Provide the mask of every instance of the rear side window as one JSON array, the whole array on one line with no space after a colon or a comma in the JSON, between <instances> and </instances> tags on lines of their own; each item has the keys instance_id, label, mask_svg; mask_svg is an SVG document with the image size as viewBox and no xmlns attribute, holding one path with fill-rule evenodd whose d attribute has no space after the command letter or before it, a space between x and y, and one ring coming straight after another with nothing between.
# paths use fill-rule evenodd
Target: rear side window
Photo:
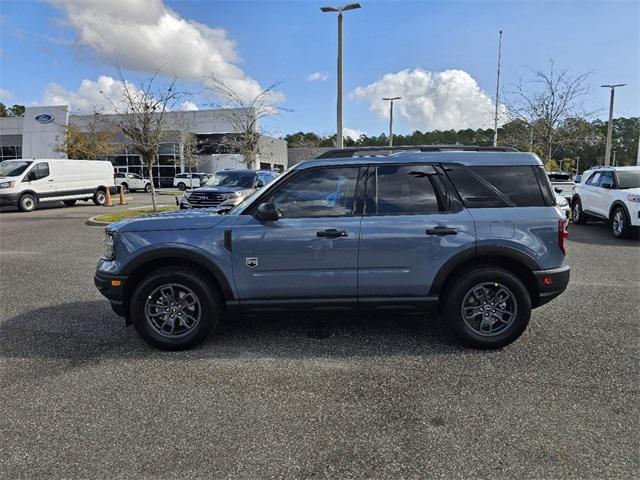
<instances>
[{"instance_id":1,"label":"rear side window","mask_svg":"<svg viewBox=\"0 0 640 480\"><path fill-rule=\"evenodd\" d=\"M367 187L367 213L371 215L410 215L434 213L440 211L440 203L432 181L435 171L432 166L420 165L408 165L400 166L394 165L377 167L369 179Z\"/></svg>"},{"instance_id":2,"label":"rear side window","mask_svg":"<svg viewBox=\"0 0 640 480\"><path fill-rule=\"evenodd\" d=\"M548 187L541 187L535 169L539 167L525 166L496 166L466 167L454 165L444 167L446 172L458 191L466 206L470 208L491 208L513 206L523 207L551 205L555 202L550 200L551 194L550 190L542 194ZM542 183L549 184L547 179Z\"/></svg>"}]
</instances>

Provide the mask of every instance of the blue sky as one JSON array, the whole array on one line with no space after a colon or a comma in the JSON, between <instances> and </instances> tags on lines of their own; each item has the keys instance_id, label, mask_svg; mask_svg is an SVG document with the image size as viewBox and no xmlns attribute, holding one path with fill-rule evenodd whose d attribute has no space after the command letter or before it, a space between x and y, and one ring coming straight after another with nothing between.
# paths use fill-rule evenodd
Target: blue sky
<instances>
[{"instance_id":1,"label":"blue sky","mask_svg":"<svg viewBox=\"0 0 640 480\"><path fill-rule=\"evenodd\" d=\"M362 1L362 9L345 13L345 127L375 135L387 129L386 113L377 97L386 90L401 89L388 94L407 95L408 101L398 109L396 132L483 125L495 93L495 75L498 30L504 29L503 89L506 94L519 77L528 77L525 67L544 68L552 56L557 64L575 73L592 72L589 82L593 88L585 101L585 108L601 118L607 117L608 90L598 88L601 83L625 82L629 85L616 92L616 116L640 116L639 84L640 80L640 8L638 2L510 1L493 2L429 1ZM280 105L292 110L264 123L269 132L280 135L300 130L330 133L335 129L335 99L336 15L321 13L319 7L327 2L288 1L223 2L151 0L134 9L113 8L106 26L101 20L102 10L76 4L74 0L38 1L0 1L1 26L0 91L3 103L42 103L46 100L70 98L72 103L91 102L91 83L78 95L82 80L96 81L101 76L118 77L112 63L115 55L125 60L124 76L135 83L148 75L149 65L167 65L182 78L184 89L200 90L199 72L218 73L215 67L194 49L186 49L167 60L162 53L182 46L173 40L150 56L138 42L125 38L149 17L145 8L153 4L159 14L167 7L180 26L186 23L205 33L211 52L217 52L219 43L226 59L219 65L247 87L281 81L278 90L285 99ZM120 26L120 52L111 51L106 38ZM209 101L197 96L188 99L203 109ZM307 81L307 77L315 72L327 80ZM95 30L105 30L94 44ZM205 65L191 68L193 64L203 60ZM452 75L439 74L448 70L457 70ZM435 110L424 113L426 103ZM421 92L427 81L431 89ZM397 73L409 69L405 76Z\"/></svg>"}]
</instances>

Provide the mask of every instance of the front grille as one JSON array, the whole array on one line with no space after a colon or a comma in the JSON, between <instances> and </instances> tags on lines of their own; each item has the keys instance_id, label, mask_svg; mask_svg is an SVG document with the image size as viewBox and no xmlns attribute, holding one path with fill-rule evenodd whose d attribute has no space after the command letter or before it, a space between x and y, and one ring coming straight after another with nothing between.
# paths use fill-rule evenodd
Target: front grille
<instances>
[{"instance_id":1,"label":"front grille","mask_svg":"<svg viewBox=\"0 0 640 480\"><path fill-rule=\"evenodd\" d=\"M192 194L189 196L187 198L190 204L195 207L215 207L224 201L223 194L219 193L206 193L202 193Z\"/></svg>"}]
</instances>

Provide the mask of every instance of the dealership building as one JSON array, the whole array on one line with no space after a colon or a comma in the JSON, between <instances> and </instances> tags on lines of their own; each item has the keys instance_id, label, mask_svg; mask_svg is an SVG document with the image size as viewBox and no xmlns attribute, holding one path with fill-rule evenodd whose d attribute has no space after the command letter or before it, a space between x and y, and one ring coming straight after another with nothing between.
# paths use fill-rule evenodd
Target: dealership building
<instances>
[{"instance_id":1,"label":"dealership building","mask_svg":"<svg viewBox=\"0 0 640 480\"><path fill-rule=\"evenodd\" d=\"M239 115L256 115L252 110L228 109L167 112L163 123L166 129L163 140L158 146L158 157L154 167L154 177L158 186L171 186L175 175L189 170L183 160L183 146L180 140L181 132L186 129L195 136L198 142L197 172L212 173L227 168L246 168L241 154L232 151L225 139L241 133L241 128L237 128ZM57 150L56 146L62 143L67 125L73 125L82 131L88 130L89 126L116 125L120 115L113 114L99 115L100 123L95 122L95 116L70 114L67 106L51 106L47 107L27 107L23 117L0 117L0 161L18 158L67 158L66 154ZM282 172L287 166L287 146L284 140L261 135L259 139L256 167ZM142 162L141 156L128 145L124 137L115 137L119 146L115 153L104 158L111 161L115 171L135 173L145 176L149 173Z\"/></svg>"}]
</instances>

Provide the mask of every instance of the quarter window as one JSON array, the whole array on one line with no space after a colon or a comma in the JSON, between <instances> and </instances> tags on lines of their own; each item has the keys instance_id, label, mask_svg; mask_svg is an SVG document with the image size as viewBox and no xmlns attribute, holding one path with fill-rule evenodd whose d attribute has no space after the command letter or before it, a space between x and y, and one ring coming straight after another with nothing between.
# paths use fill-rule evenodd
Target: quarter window
<instances>
[{"instance_id":1,"label":"quarter window","mask_svg":"<svg viewBox=\"0 0 640 480\"><path fill-rule=\"evenodd\" d=\"M432 177L435 173L434 167L423 165L391 165L377 167L369 178L367 189L367 213L375 215L405 215L428 214L440 211L438 198L432 182Z\"/></svg>"},{"instance_id":2,"label":"quarter window","mask_svg":"<svg viewBox=\"0 0 640 480\"><path fill-rule=\"evenodd\" d=\"M302 172L284 184L263 201L273 202L284 218L327 217L353 215L354 201L359 168L348 167L346 168L317 168Z\"/></svg>"}]
</instances>

